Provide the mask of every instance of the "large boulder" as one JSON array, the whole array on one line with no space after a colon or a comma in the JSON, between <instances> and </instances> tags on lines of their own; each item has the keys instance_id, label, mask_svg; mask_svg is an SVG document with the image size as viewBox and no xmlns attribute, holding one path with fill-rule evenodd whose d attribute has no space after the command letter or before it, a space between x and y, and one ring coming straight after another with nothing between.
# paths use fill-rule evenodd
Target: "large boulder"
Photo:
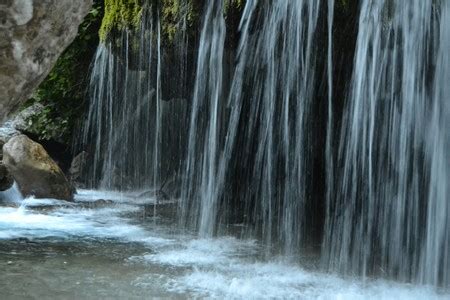
<instances>
[{"instance_id":1,"label":"large boulder","mask_svg":"<svg viewBox=\"0 0 450 300\"><path fill-rule=\"evenodd\" d=\"M12 138L3 146L3 161L6 166L18 185L20 190L24 196L34 196L37 198L51 198L65 200L73 200L74 189L73 188L59 167L50 157L41 145L33 141L23 134Z\"/></svg>"},{"instance_id":2,"label":"large boulder","mask_svg":"<svg viewBox=\"0 0 450 300\"><path fill-rule=\"evenodd\" d=\"M76 35L80 24L92 5L92 0L2 0L0 4L0 125L8 115L30 97L33 91L43 80L47 75L64 49L72 42Z\"/></svg>"}]
</instances>

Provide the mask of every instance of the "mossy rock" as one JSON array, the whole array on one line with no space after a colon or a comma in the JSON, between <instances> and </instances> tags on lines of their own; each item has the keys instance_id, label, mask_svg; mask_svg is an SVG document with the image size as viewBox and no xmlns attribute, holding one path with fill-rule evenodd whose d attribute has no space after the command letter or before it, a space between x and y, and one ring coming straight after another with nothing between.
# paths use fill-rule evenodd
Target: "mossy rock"
<instances>
[{"instance_id":1,"label":"mossy rock","mask_svg":"<svg viewBox=\"0 0 450 300\"><path fill-rule=\"evenodd\" d=\"M105 0L105 13L99 33L101 41L104 42L111 33L118 32L128 29L133 30L138 28L143 16L145 9L150 9L150 7L157 8L160 14L162 32L167 41L172 41L180 28L183 18L186 17L187 25L191 27L195 24L200 24L201 10L205 4L205 0ZM243 9L246 0L224 0L224 14L226 15L233 8Z\"/></svg>"},{"instance_id":2,"label":"mossy rock","mask_svg":"<svg viewBox=\"0 0 450 300\"><path fill-rule=\"evenodd\" d=\"M101 41L105 41L111 32L117 30L121 30L138 26L141 20L142 13L144 4L142 0L105 0L105 12L101 27L99 33Z\"/></svg>"}]
</instances>

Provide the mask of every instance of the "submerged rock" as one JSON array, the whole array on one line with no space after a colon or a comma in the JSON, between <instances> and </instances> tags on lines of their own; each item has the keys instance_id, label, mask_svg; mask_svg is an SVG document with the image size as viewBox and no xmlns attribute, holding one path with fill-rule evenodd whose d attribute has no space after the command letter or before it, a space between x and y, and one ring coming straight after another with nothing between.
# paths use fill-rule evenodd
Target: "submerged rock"
<instances>
[{"instance_id":1,"label":"submerged rock","mask_svg":"<svg viewBox=\"0 0 450 300\"><path fill-rule=\"evenodd\" d=\"M14 110L18 108L22 102L27 100L35 89L48 74L59 56L73 40L77 33L78 27L92 5L92 0L8 0L0 2L0 115L0 124Z\"/></svg>"},{"instance_id":2,"label":"submerged rock","mask_svg":"<svg viewBox=\"0 0 450 300\"><path fill-rule=\"evenodd\" d=\"M71 166L68 172L69 178L70 180L75 186L80 187L84 187L85 179L86 181L86 176L88 156L89 156L87 152L83 151L76 156L75 156L73 160L72 161Z\"/></svg>"},{"instance_id":3,"label":"submerged rock","mask_svg":"<svg viewBox=\"0 0 450 300\"><path fill-rule=\"evenodd\" d=\"M63 200L73 200L74 189L73 188L59 167L50 157L41 145L33 141L23 134L10 139L3 147L3 159L4 163L17 183L23 196L34 196L37 198L51 198Z\"/></svg>"}]
</instances>

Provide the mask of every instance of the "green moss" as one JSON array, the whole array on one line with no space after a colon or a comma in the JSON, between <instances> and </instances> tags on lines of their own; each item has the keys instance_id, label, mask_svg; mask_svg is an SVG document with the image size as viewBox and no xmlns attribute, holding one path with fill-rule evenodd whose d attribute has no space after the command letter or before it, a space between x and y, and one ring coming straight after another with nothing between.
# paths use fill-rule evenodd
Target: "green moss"
<instances>
[{"instance_id":1,"label":"green moss","mask_svg":"<svg viewBox=\"0 0 450 300\"><path fill-rule=\"evenodd\" d=\"M105 0L105 12L101 27L99 32L100 40L105 41L109 34L114 30L122 30L126 28L134 27L138 25L141 19L142 11L142 4L140 0Z\"/></svg>"},{"instance_id":2,"label":"green moss","mask_svg":"<svg viewBox=\"0 0 450 300\"><path fill-rule=\"evenodd\" d=\"M105 0L105 13L99 33L101 41L105 41L111 32L118 31L128 28L132 28L138 26L141 20L143 8L143 0ZM184 16L187 18L188 26L192 27L194 23L198 25L200 16L199 9L199 2L195 0L161 0L157 1L146 1L157 5L161 14L161 23L162 33L166 38L167 41L172 42L179 29ZM246 0L224 0L224 13L226 14L232 8L242 9Z\"/></svg>"},{"instance_id":3,"label":"green moss","mask_svg":"<svg viewBox=\"0 0 450 300\"><path fill-rule=\"evenodd\" d=\"M227 13L229 9L233 7L234 8L242 9L244 7L245 1L246 0L224 0L225 2L224 8L225 12L225 14Z\"/></svg>"},{"instance_id":4,"label":"green moss","mask_svg":"<svg viewBox=\"0 0 450 300\"><path fill-rule=\"evenodd\" d=\"M162 25L162 29L163 33L167 36L170 41L172 41L177 31L178 27L177 25L181 16L181 7L180 0L162 0L162 19L163 17Z\"/></svg>"},{"instance_id":5,"label":"green moss","mask_svg":"<svg viewBox=\"0 0 450 300\"><path fill-rule=\"evenodd\" d=\"M176 34L180 28L180 23L185 15L187 19L187 25L192 28L196 24L201 24L201 16L199 10L201 10L202 4L199 8L199 2L195 0L161 0L162 22L161 20L163 34L164 34L169 42L173 41ZM245 0L224 0L224 14L226 15L233 8L240 10L245 6Z\"/></svg>"},{"instance_id":6,"label":"green moss","mask_svg":"<svg viewBox=\"0 0 450 300\"><path fill-rule=\"evenodd\" d=\"M161 4L162 22L161 20L162 27L162 31L165 36L169 42L172 42L176 34L180 29L180 25L183 21L183 18L186 16L187 26L192 26L199 17L199 15L194 6L193 0L162 0Z\"/></svg>"}]
</instances>

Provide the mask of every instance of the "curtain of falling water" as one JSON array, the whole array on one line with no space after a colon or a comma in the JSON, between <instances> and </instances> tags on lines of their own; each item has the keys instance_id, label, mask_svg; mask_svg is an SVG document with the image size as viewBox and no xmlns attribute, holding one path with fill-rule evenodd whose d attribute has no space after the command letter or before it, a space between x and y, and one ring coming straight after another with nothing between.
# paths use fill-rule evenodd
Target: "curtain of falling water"
<instances>
[{"instance_id":1,"label":"curtain of falling water","mask_svg":"<svg viewBox=\"0 0 450 300\"><path fill-rule=\"evenodd\" d=\"M159 188L162 182L179 169L180 149L172 145L182 145L184 138L186 100L162 101L162 61L160 24L157 10L148 7L144 11L140 27L136 30L126 30L105 44L100 45L93 67L90 92L90 104L87 122L83 131L83 149L88 150L92 163L89 170L90 186L98 188L120 190L129 190ZM183 35L177 40L180 51L186 51L185 39ZM170 75L184 78L182 66L181 72ZM185 28L180 24L180 33L184 35ZM183 56L187 53L183 52L179 56Z\"/></svg>"},{"instance_id":2,"label":"curtain of falling water","mask_svg":"<svg viewBox=\"0 0 450 300\"><path fill-rule=\"evenodd\" d=\"M259 234L269 246L281 244L287 255L295 254L304 244L305 234L312 229L305 225L308 177L314 165L308 160L312 145L308 135L315 117L312 112L318 78L317 47L319 10L327 8L328 58L326 62L328 94L327 142L324 150L327 166L326 217L322 252L323 260L330 268L349 273L386 275L403 280L416 280L435 285L450 285L450 206L448 202L449 188L449 90L450 65L447 53L450 46L450 4L445 1L421 1L366 0L361 2L358 39L351 86L342 118L342 127L334 131L333 124L342 117L333 114L338 103L333 99L333 30L334 1L284 0L265 1L247 0L240 24L240 39L228 89L224 68L225 30L222 1L205 1L195 80L190 110L186 115L188 101L163 101L167 83L184 74L170 73L170 80L164 80L164 73L173 63L165 63L166 50L161 45L161 30L157 10L147 10L137 35L128 30L118 39L99 48L93 72L89 118L86 126L84 144L94 157L91 173L92 186L125 190L159 186L171 172L178 172L182 162L183 176L181 210L182 223L197 228L202 236L212 236L220 224L236 220L227 217L235 212L247 232ZM181 51L187 51L182 37L176 44Z\"/></svg>"},{"instance_id":3,"label":"curtain of falling water","mask_svg":"<svg viewBox=\"0 0 450 300\"><path fill-rule=\"evenodd\" d=\"M231 184L227 168L234 162L245 166L245 174L240 174L248 189L240 196L245 205L249 223L256 224L270 246L274 234L281 238L287 249L293 250L299 245L302 229L305 183L307 169L305 162L305 137L315 81L315 56L313 51L320 1L291 1L279 0L255 9L260 3L256 1L247 1L240 26L242 35L238 52L238 59L228 101L229 113L223 113L224 100L217 103L217 97L223 94L215 76L221 76L222 60L220 56L224 35L222 15L215 4L210 2L205 16L199 51L197 78L191 120L186 182L183 189L186 193L183 212L190 212L189 219L200 224L200 232L212 234L218 220L217 211L225 186ZM222 208L222 214L231 209L224 204Z\"/></svg>"},{"instance_id":4,"label":"curtain of falling water","mask_svg":"<svg viewBox=\"0 0 450 300\"><path fill-rule=\"evenodd\" d=\"M270 246L274 236L284 244L284 249L289 253L298 250L305 228L304 223L304 214L306 179L308 171L306 134L309 122L311 105L314 95L316 59L314 53L315 35L321 1L283 1L279 0L265 6L261 16L255 15L260 23L257 33L243 36L248 39L241 41L248 53L241 57L238 68L244 68L244 72L236 74L234 81L246 83L233 88L243 88L240 92L232 90L230 101L233 108L235 101L243 101L232 97L239 94L250 102L243 103L248 114L240 120L246 131L238 131L245 137L240 142L243 148L238 151L239 159L247 163L249 180L248 184L251 188L245 196L249 202L246 211L252 223L259 223L265 242ZM255 153L255 157L248 157L248 153ZM236 136L236 132L231 132L230 136ZM254 199L253 208L250 199Z\"/></svg>"},{"instance_id":5,"label":"curtain of falling water","mask_svg":"<svg viewBox=\"0 0 450 300\"><path fill-rule=\"evenodd\" d=\"M124 189L151 185L154 174L153 164L156 151L151 151L158 139L157 135L141 135L141 133L149 132L150 128L157 128L158 119L155 112L155 103L159 101L156 97L154 82L159 81L150 72L142 71L136 68L148 69L153 64L155 51L153 25L151 11L149 10L142 23L140 32L139 49L130 49L130 38L137 38L128 30L124 30L120 37L105 45L100 46L94 66L91 89L91 102L84 143L90 148L95 148L92 173L92 185L107 189ZM145 156L139 156L139 147L147 150ZM139 168L136 160L141 160L142 164L149 168ZM87 143L92 143L94 140L96 145L92 147ZM130 63L138 64L132 69ZM129 52L139 51L138 55ZM138 61L131 62L137 57ZM132 44L137 43L133 39Z\"/></svg>"},{"instance_id":6,"label":"curtain of falling water","mask_svg":"<svg viewBox=\"0 0 450 300\"><path fill-rule=\"evenodd\" d=\"M416 0L404 1L375 0L362 2L354 70L352 84L342 123L338 159L329 166L335 173L332 201L328 201L328 214L324 251L324 258L331 267L346 272L364 274L383 274L404 280L419 279L417 274L422 274L422 281L435 284L442 283L448 285L449 222L448 187L448 156L444 157L445 146L448 154L448 84L442 83L449 80L448 59L441 51L448 51L448 6L445 2ZM439 39L439 18L441 23L441 31ZM441 54L436 62L439 46ZM441 5L443 14L438 14Z\"/></svg>"},{"instance_id":7,"label":"curtain of falling water","mask_svg":"<svg viewBox=\"0 0 450 300\"><path fill-rule=\"evenodd\" d=\"M223 96L223 55L226 30L223 15L223 1L207 1L199 47L197 67L197 74L194 91L191 116L185 179L183 183L182 194L182 205L183 223L189 222L199 229L200 235L211 236L214 231L217 214L218 189L217 182L217 169L220 152L222 135L220 133L221 129L222 109L221 101Z\"/></svg>"},{"instance_id":8,"label":"curtain of falling water","mask_svg":"<svg viewBox=\"0 0 450 300\"><path fill-rule=\"evenodd\" d=\"M428 202L425 238L422 251L420 270L420 280L425 283L435 285L442 282L444 286L450 286L450 187L450 62L450 1L441 1L441 13L439 43L437 54L437 60L432 95L432 99L428 99L427 108L426 123L427 129L425 141L425 155L429 168L428 173L430 184L427 196Z\"/></svg>"}]
</instances>

